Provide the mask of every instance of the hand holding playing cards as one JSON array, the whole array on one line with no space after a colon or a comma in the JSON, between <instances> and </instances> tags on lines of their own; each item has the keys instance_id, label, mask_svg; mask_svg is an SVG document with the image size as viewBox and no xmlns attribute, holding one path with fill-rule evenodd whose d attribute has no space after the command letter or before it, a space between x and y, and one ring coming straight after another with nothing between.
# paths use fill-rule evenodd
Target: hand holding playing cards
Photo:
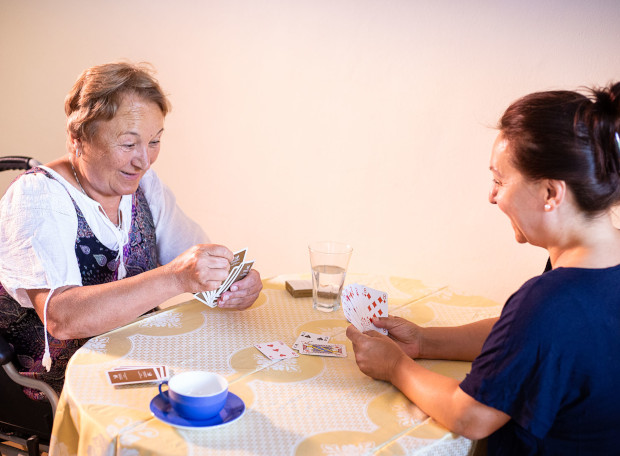
<instances>
[{"instance_id":1,"label":"hand holding playing cards","mask_svg":"<svg viewBox=\"0 0 620 456\"><path fill-rule=\"evenodd\" d=\"M229 291L222 293L218 303L218 307L225 308L232 308L242 310L251 306L257 299L263 287L260 275L256 270L252 269L245 278L236 282L230 287Z\"/></svg>"},{"instance_id":2,"label":"hand holding playing cards","mask_svg":"<svg viewBox=\"0 0 620 456\"><path fill-rule=\"evenodd\" d=\"M352 342L356 360L358 366L363 373L373 378L392 382L393 377L397 371L400 362L410 359L407 355L395 341L390 338L375 331L369 331L365 333L360 332L355 326L351 325L346 329L346 335Z\"/></svg>"},{"instance_id":3,"label":"hand holding playing cards","mask_svg":"<svg viewBox=\"0 0 620 456\"><path fill-rule=\"evenodd\" d=\"M199 244L190 248L166 265L172 275L177 281L179 285L181 293L186 292L194 292L217 289L228 276L230 268L230 264L233 259L233 253L227 248L223 246L214 244Z\"/></svg>"},{"instance_id":4,"label":"hand holding playing cards","mask_svg":"<svg viewBox=\"0 0 620 456\"><path fill-rule=\"evenodd\" d=\"M411 358L415 359L420 357L421 328L417 325L403 318L395 316L389 316L385 318L373 318L373 324L379 328L387 329L389 337L394 340L403 351Z\"/></svg>"}]
</instances>

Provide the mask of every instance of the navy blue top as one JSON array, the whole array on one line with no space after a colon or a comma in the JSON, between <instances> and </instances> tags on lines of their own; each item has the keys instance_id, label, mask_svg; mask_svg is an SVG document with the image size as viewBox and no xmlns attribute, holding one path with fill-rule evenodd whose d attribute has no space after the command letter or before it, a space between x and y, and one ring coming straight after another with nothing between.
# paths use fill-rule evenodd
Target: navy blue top
<instances>
[{"instance_id":1,"label":"navy blue top","mask_svg":"<svg viewBox=\"0 0 620 456\"><path fill-rule=\"evenodd\" d=\"M620 455L620 317L620 265L604 269L558 268L528 281L507 301L480 354L472 364L472 369L460 386L462 390L481 403L502 411L512 417L508 423L488 438L489 455Z\"/></svg>"}]
</instances>

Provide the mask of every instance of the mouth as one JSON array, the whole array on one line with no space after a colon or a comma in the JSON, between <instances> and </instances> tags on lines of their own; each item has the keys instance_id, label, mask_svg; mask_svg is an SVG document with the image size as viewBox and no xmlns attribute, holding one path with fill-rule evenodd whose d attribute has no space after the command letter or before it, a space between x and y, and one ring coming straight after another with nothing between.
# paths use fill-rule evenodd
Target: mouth
<instances>
[{"instance_id":1,"label":"mouth","mask_svg":"<svg viewBox=\"0 0 620 456\"><path fill-rule=\"evenodd\" d=\"M140 172L135 172L131 173L131 172L120 171L120 174L125 178L129 180L134 180L139 179L142 175L144 173Z\"/></svg>"}]
</instances>

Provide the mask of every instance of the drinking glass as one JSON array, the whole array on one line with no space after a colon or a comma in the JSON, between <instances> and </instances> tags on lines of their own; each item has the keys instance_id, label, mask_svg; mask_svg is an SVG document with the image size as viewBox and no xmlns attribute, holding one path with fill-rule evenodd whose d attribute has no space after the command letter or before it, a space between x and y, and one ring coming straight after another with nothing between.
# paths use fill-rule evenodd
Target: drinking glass
<instances>
[{"instance_id":1,"label":"drinking glass","mask_svg":"<svg viewBox=\"0 0 620 456\"><path fill-rule=\"evenodd\" d=\"M322 241L308 244L312 271L312 282L313 308L325 312L332 312L338 309L340 304L340 298L346 274L349 261L353 250L351 246L345 243L330 241Z\"/></svg>"}]
</instances>

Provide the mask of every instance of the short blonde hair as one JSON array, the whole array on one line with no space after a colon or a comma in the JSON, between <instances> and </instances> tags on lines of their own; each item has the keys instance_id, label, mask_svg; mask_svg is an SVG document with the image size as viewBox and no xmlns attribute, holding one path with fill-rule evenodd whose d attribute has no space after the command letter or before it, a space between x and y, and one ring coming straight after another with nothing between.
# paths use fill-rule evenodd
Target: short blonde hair
<instances>
[{"instance_id":1,"label":"short blonde hair","mask_svg":"<svg viewBox=\"0 0 620 456\"><path fill-rule=\"evenodd\" d=\"M100 120L109 120L114 117L122 100L125 95L135 94L144 99L155 103L159 106L164 116L170 111L170 104L153 75L155 70L147 63L135 64L119 62L90 67L81 74L65 99L65 112L67 116L67 130L71 137L80 139L91 140L96 132L96 123Z\"/></svg>"}]
</instances>

